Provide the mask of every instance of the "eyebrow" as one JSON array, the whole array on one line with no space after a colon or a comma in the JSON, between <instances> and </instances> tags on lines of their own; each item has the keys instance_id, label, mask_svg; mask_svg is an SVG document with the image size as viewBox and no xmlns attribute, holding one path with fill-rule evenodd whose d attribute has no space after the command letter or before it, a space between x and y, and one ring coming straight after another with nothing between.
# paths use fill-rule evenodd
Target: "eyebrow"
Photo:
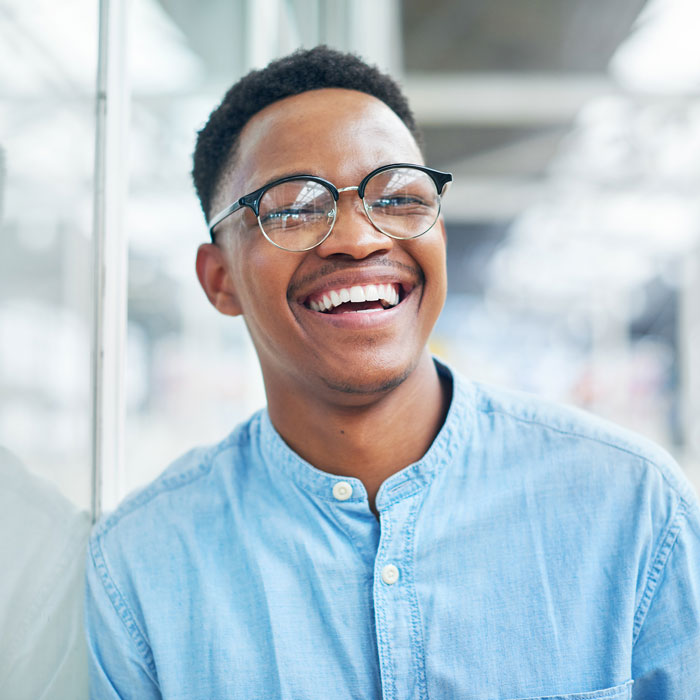
<instances>
[{"instance_id":1,"label":"eyebrow","mask_svg":"<svg viewBox=\"0 0 700 700\"><path fill-rule=\"evenodd\" d=\"M274 177L269 177L260 185L250 190L250 192L254 192L278 180L280 180L286 177L318 177L328 182L332 182L329 178L324 175L320 175L317 173L311 173L307 171L299 170L300 171L290 172L287 171L275 174ZM377 166L378 169L386 165L392 165L394 164L390 161ZM252 181L255 181L257 173L253 175ZM415 163L415 165L421 165L421 163Z\"/></svg>"},{"instance_id":2,"label":"eyebrow","mask_svg":"<svg viewBox=\"0 0 700 700\"><path fill-rule=\"evenodd\" d=\"M275 175L271 177L267 177L264 182L256 187L254 187L251 191L257 190L277 180L289 177L303 177L307 176L316 177L323 177L313 173L304 171L297 171L293 172L283 172ZM255 181L255 176L252 180Z\"/></svg>"},{"instance_id":3,"label":"eyebrow","mask_svg":"<svg viewBox=\"0 0 700 700\"><path fill-rule=\"evenodd\" d=\"M263 183L252 189L249 191L255 191L279 179L290 177L303 177L305 176L318 177L331 182L331 180L326 176L311 172L305 171L296 171L294 172L283 172L276 174L272 177L268 177ZM376 166L377 168L393 164L393 161L388 161ZM253 182L257 178L253 175ZM421 163L415 163L419 165Z\"/></svg>"}]
</instances>

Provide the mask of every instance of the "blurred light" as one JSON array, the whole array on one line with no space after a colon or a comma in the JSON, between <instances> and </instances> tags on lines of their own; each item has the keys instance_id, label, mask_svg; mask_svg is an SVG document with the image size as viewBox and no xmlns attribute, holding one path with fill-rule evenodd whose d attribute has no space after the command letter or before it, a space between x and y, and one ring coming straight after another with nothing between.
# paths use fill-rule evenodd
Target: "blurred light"
<instances>
[{"instance_id":1,"label":"blurred light","mask_svg":"<svg viewBox=\"0 0 700 700\"><path fill-rule=\"evenodd\" d=\"M658 93L685 93L697 91L700 86L700 42L697 37L700 24L700 2L696 0L653 0L641 14L634 32L619 48L611 61L611 71L624 87L633 90Z\"/></svg>"},{"instance_id":2,"label":"blurred light","mask_svg":"<svg viewBox=\"0 0 700 700\"><path fill-rule=\"evenodd\" d=\"M82 406L87 399L89 391L89 373L85 370L90 351L88 330L83 320L74 312L65 308L52 308L42 303L22 300L0 305L0 326L3 330L0 340L0 386L23 393L41 395L54 406Z\"/></svg>"},{"instance_id":3,"label":"blurred light","mask_svg":"<svg viewBox=\"0 0 700 700\"><path fill-rule=\"evenodd\" d=\"M97 43L95 39L97 31L98 3L93 0L26 0L21 2L0 3L0 99L30 97L38 99L51 98L52 93L59 92L65 95L81 94L91 99L95 84L95 69L97 57Z\"/></svg>"},{"instance_id":4,"label":"blurred light","mask_svg":"<svg viewBox=\"0 0 700 700\"><path fill-rule=\"evenodd\" d=\"M136 96L143 94L154 96L191 89L198 89L205 78L205 70L202 62L191 50L184 35L159 3L154 0L133 0L133 12L130 18L129 73L132 88Z\"/></svg>"}]
</instances>

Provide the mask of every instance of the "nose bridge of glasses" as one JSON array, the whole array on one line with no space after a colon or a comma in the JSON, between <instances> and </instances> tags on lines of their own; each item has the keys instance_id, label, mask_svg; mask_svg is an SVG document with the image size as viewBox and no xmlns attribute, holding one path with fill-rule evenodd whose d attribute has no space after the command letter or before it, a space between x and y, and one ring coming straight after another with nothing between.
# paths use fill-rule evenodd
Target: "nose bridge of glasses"
<instances>
[{"instance_id":1,"label":"nose bridge of glasses","mask_svg":"<svg viewBox=\"0 0 700 700\"><path fill-rule=\"evenodd\" d=\"M339 194L347 191L359 191L359 186L349 186L345 187L336 189Z\"/></svg>"},{"instance_id":2,"label":"nose bridge of glasses","mask_svg":"<svg viewBox=\"0 0 700 700\"><path fill-rule=\"evenodd\" d=\"M348 187L336 188L339 195L344 192L353 191L357 192L359 196L359 186L346 186ZM363 208L361 203L359 203L359 209L362 210ZM336 208L339 204L339 197L336 203Z\"/></svg>"},{"instance_id":3,"label":"nose bridge of glasses","mask_svg":"<svg viewBox=\"0 0 700 700\"><path fill-rule=\"evenodd\" d=\"M344 192L353 191L357 192L360 200L355 207L355 211L362 214L362 217L369 219L369 222L372 223L368 215L367 211L359 194L360 186L349 186L341 188L337 188L338 195ZM338 206L340 201L336 201L336 209Z\"/></svg>"}]
</instances>

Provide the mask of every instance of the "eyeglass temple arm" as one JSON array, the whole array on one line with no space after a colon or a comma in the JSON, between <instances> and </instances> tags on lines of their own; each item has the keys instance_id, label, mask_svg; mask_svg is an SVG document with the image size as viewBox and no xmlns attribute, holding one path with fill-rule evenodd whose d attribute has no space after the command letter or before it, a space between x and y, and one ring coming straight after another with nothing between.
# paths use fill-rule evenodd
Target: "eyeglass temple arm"
<instances>
[{"instance_id":1,"label":"eyeglass temple arm","mask_svg":"<svg viewBox=\"0 0 700 700\"><path fill-rule=\"evenodd\" d=\"M242 202L238 200L214 216L207 224L213 242L214 239L213 230L216 225L243 206Z\"/></svg>"}]
</instances>

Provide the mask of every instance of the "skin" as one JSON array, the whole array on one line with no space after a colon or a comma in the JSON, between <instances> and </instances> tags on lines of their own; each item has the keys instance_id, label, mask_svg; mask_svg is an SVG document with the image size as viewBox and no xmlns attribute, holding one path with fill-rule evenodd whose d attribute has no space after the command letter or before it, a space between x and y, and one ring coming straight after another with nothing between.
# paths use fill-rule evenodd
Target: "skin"
<instances>
[{"instance_id":1,"label":"skin","mask_svg":"<svg viewBox=\"0 0 700 700\"><path fill-rule=\"evenodd\" d=\"M449 402L449 388L442 384L425 344L444 303L446 291L445 234L442 219L425 235L409 241L395 241L373 228L355 191L340 194L337 222L330 237L309 252L293 253L275 248L260 233L254 215L247 208L232 215L216 228L216 244L204 244L198 250L196 267L200 282L211 303L224 315L243 316L259 356L272 423L289 446L311 464L332 474L357 477L365 484L371 509L382 481L423 456L443 423ZM239 197L276 178L299 172L320 175L340 187L357 185L368 172L386 163L424 163L418 146L401 119L380 100L360 92L338 89L313 90L275 102L254 116L243 129L234 161L226 169L209 214L215 213ZM411 292L394 310L332 317L309 310L301 303L308 294L330 287L370 283L375 279L400 281Z\"/></svg>"}]
</instances>

